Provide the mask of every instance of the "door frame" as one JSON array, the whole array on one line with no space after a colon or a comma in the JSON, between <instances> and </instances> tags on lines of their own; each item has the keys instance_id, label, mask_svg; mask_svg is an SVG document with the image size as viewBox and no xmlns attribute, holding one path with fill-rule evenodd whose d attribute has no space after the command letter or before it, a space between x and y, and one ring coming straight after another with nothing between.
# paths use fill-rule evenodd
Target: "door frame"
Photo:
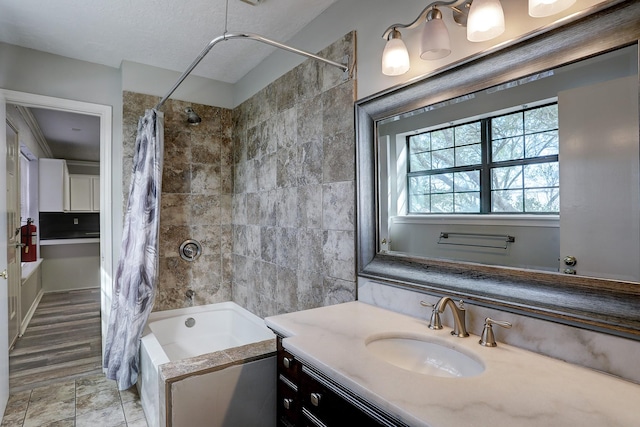
<instances>
[{"instance_id":1,"label":"door frame","mask_svg":"<svg viewBox=\"0 0 640 427\"><path fill-rule=\"evenodd\" d=\"M103 349L105 343L112 290L113 247L112 240L113 235L112 188L111 178L112 174L112 107L108 105L98 104L15 91L0 88L0 96L4 98L5 103L15 104L27 107L43 108L80 114L98 116L100 121L100 254L101 321L102 325L102 337Z\"/></svg>"},{"instance_id":2,"label":"door frame","mask_svg":"<svg viewBox=\"0 0 640 427\"><path fill-rule=\"evenodd\" d=\"M15 251L15 266L12 271L7 267L9 271L7 295L8 303L8 326L11 326L11 308L13 293L15 293L15 300L13 301L15 313L15 328L9 331L8 349L11 349L20 334L22 324L21 301L20 297L22 272L21 263L21 248L17 246L21 241L21 234L17 230L13 236L7 235L9 243L14 239L14 245L8 245L7 251L11 250ZM7 199L7 213L11 208L17 211L17 219L14 223L8 230L12 230L17 226L18 230L21 230L20 194L20 138L20 134L18 129L11 121L8 117L5 117L5 127L11 128L15 134L16 140L11 144L15 144L15 181L17 185L15 189L16 197L11 202ZM7 138L6 144L8 148L10 143ZM9 180L7 179L7 188L9 188ZM17 201L17 205L10 206L10 203L14 205ZM8 149L5 157L8 157ZM8 171L4 174L8 176ZM8 216L6 221L9 222Z\"/></svg>"}]
</instances>

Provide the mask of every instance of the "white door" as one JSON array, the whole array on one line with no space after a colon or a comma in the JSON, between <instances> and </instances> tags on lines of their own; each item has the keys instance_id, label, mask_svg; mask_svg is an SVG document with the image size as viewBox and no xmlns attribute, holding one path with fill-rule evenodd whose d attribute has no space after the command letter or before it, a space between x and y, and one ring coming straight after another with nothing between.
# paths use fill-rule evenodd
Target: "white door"
<instances>
[{"instance_id":1,"label":"white door","mask_svg":"<svg viewBox=\"0 0 640 427\"><path fill-rule=\"evenodd\" d=\"M5 327L0 327L0 412L4 413L9 393L9 369L8 346L8 329ZM0 272L7 272L7 244L8 240L7 231L7 213L6 200L3 195L0 199ZM7 280L0 278L0 319L8 319L7 289ZM0 160L0 188L6 188L6 162ZM4 97L0 96L0 122L4 127L6 120L6 106ZM6 153L6 133L0 130L0 153Z\"/></svg>"},{"instance_id":2,"label":"white door","mask_svg":"<svg viewBox=\"0 0 640 427\"><path fill-rule=\"evenodd\" d=\"M20 211L19 158L19 142L17 129L12 126L10 122L6 120L6 193L7 227L8 244L7 249L8 293L8 345L10 349L19 334L21 315L20 311L21 261L21 241L20 228L21 224Z\"/></svg>"},{"instance_id":3,"label":"white door","mask_svg":"<svg viewBox=\"0 0 640 427\"><path fill-rule=\"evenodd\" d=\"M636 75L560 92L558 98L559 105L560 165L561 204L560 209L560 272L565 271L564 259L567 255L577 259L574 269L580 275L632 281L640 281L640 192L638 122L638 81Z\"/></svg>"}]
</instances>

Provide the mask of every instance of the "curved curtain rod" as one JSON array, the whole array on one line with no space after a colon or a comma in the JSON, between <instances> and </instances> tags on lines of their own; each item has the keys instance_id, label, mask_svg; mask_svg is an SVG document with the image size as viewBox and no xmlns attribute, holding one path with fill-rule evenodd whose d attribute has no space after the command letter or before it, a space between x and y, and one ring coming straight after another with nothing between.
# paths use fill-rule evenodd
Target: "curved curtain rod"
<instances>
[{"instance_id":1,"label":"curved curtain rod","mask_svg":"<svg viewBox=\"0 0 640 427\"><path fill-rule=\"evenodd\" d=\"M160 109L167 100L186 78L208 53L216 44L223 40L240 39L249 39L257 41L288 51L317 60L341 69L346 73L349 69L348 65L338 63L300 49L294 48L281 43L277 42L256 34L248 33L226 33L211 40L206 47L202 50L198 56L176 82L168 92L155 107L156 110Z\"/></svg>"}]
</instances>

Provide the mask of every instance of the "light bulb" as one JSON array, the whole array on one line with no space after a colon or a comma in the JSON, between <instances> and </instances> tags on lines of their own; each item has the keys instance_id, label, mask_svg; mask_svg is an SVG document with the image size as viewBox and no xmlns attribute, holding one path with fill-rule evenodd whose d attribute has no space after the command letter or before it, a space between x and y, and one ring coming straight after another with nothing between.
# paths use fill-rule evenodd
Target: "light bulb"
<instances>
[{"instance_id":1,"label":"light bulb","mask_svg":"<svg viewBox=\"0 0 640 427\"><path fill-rule=\"evenodd\" d=\"M382 73L389 76L395 76L404 74L409 70L410 66L409 54L405 44L402 40L400 32L394 29L389 36L389 38L385 46L382 57Z\"/></svg>"},{"instance_id":2,"label":"light bulb","mask_svg":"<svg viewBox=\"0 0 640 427\"><path fill-rule=\"evenodd\" d=\"M505 30L504 13L499 0L474 0L471 5L468 16L467 27L467 40L474 42L483 42L494 38L502 34Z\"/></svg>"}]
</instances>

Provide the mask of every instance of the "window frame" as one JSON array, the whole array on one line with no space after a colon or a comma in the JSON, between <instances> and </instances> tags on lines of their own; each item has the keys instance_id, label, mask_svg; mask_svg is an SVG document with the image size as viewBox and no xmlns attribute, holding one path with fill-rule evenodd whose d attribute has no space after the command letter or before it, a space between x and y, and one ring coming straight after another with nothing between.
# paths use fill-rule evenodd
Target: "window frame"
<instances>
[{"instance_id":1,"label":"window frame","mask_svg":"<svg viewBox=\"0 0 640 427\"><path fill-rule=\"evenodd\" d=\"M406 184L408 201L407 208L407 215L423 215L427 216L438 215L559 215L559 211L515 211L495 212L491 210L492 202L491 173L493 169L515 166L523 166L555 162L559 164L559 154L534 157L528 158L493 161L492 150L492 120L519 112L524 116L525 112L558 104L557 99L552 102L548 102L523 108L513 109L507 112L494 112L480 118L475 118L443 126L435 126L428 130L410 135L405 135L405 143L407 155L406 168ZM423 170L411 172L411 157L410 140L416 136L437 131L449 129L470 124L480 122L480 136L481 162L478 164L436 169ZM415 194L411 192L411 178L422 176L433 176L448 173L479 171L479 202L480 208L479 212L411 212L411 199ZM476 191L456 192L453 186L453 191L449 193L428 193L429 195L436 194L457 194L474 192ZM559 128L537 132L540 133L552 130L559 132ZM456 146L454 141L454 160ZM519 188L524 192L525 186ZM523 138L528 134L522 134Z\"/></svg>"}]
</instances>

